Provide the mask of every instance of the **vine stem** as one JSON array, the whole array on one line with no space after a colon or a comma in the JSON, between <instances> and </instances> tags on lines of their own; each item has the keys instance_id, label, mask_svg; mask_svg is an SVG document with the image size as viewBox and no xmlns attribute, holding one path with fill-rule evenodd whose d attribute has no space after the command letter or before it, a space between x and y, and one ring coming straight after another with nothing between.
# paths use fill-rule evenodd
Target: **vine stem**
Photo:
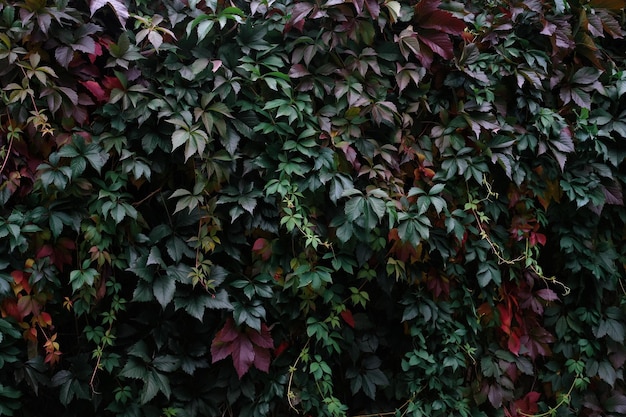
<instances>
[{"instance_id":1,"label":"vine stem","mask_svg":"<svg viewBox=\"0 0 626 417\"><path fill-rule=\"evenodd\" d=\"M469 185L466 183L468 199L472 206L470 209L475 219L480 232L480 237L488 242L495 256L497 257L499 264L514 265L525 260L531 260L530 264L527 264L526 267L535 273L538 277L546 282L550 282L561 287L563 290L563 296L567 296L571 290L568 286L556 279L556 277L546 277L540 269L536 261L530 255L529 238L526 239L525 253L513 259L508 259L503 256L497 244L492 241L483 226L478 212L475 207L475 201L479 203L488 200L490 196L495 196L497 199L497 193L493 192L490 184L485 179L483 182L487 188L488 197L481 200L473 200L469 190Z\"/></svg>"},{"instance_id":2,"label":"vine stem","mask_svg":"<svg viewBox=\"0 0 626 417\"><path fill-rule=\"evenodd\" d=\"M308 348L311 339L309 338L307 342L301 351L293 365L290 368L290 374L287 389L287 396L289 405L294 411L298 412L295 405L292 401L292 389L291 389L293 381L293 376L295 372L297 366L302 357L302 352Z\"/></svg>"},{"instance_id":3,"label":"vine stem","mask_svg":"<svg viewBox=\"0 0 626 417\"><path fill-rule=\"evenodd\" d=\"M352 417L379 417L394 416L400 410L407 407L416 397L420 391L414 392L412 396L408 399L397 409L393 411L384 412L367 414L361 414ZM400 416L404 417L408 411L408 407Z\"/></svg>"},{"instance_id":4,"label":"vine stem","mask_svg":"<svg viewBox=\"0 0 626 417\"><path fill-rule=\"evenodd\" d=\"M147 195L147 196L140 200L133 203L131 204L135 207L137 207L139 206L154 196L162 191L162 187L160 187L158 188Z\"/></svg>"},{"instance_id":5,"label":"vine stem","mask_svg":"<svg viewBox=\"0 0 626 417\"><path fill-rule=\"evenodd\" d=\"M89 386L93 394L99 394L95 389L94 382L101 362L102 354L98 354L97 356L97 360L89 381Z\"/></svg>"},{"instance_id":6,"label":"vine stem","mask_svg":"<svg viewBox=\"0 0 626 417\"><path fill-rule=\"evenodd\" d=\"M570 387L567 393L563 395L561 399L554 407L549 407L548 411L538 414L529 414L524 412L517 408L517 413L522 416L527 417L548 417L554 415L557 409L558 409L565 404L568 403L571 397L571 394L576 384L580 377L577 376Z\"/></svg>"},{"instance_id":7,"label":"vine stem","mask_svg":"<svg viewBox=\"0 0 626 417\"><path fill-rule=\"evenodd\" d=\"M6 136L10 136L9 141L9 143L6 156L5 157L1 167L0 168L0 174L3 172L6 165L10 156L12 148L15 135L8 135ZM9 112L7 108L7 115L9 122L10 125L11 123L11 117Z\"/></svg>"}]
</instances>

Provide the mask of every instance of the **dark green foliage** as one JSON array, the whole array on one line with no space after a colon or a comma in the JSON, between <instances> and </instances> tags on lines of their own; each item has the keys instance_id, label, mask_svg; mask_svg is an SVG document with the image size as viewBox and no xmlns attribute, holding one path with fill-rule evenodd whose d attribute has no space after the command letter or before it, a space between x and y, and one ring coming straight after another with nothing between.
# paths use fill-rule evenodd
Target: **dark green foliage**
<instances>
[{"instance_id":1,"label":"dark green foliage","mask_svg":"<svg viewBox=\"0 0 626 417\"><path fill-rule=\"evenodd\" d=\"M156 2L31 0L0 2L0 309L0 416L104 416L430 416L626 415L624 367L626 360L626 214L623 200L626 148L626 26L623 0L475 2L368 0L314 2L286 0L236 2L160 0Z\"/></svg>"}]
</instances>

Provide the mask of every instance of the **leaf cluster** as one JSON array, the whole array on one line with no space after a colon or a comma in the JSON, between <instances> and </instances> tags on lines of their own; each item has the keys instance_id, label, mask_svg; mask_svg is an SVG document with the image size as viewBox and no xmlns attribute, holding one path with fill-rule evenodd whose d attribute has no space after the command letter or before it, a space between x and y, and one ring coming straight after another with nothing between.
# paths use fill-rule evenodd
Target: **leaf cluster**
<instances>
[{"instance_id":1,"label":"leaf cluster","mask_svg":"<svg viewBox=\"0 0 626 417\"><path fill-rule=\"evenodd\" d=\"M626 386L624 379L626 320L626 218L624 211L626 115L626 25L623 0L471 2L368 0L135 1L29 1L0 3L0 415L227 416L350 415L447 416L626 415Z\"/></svg>"}]
</instances>

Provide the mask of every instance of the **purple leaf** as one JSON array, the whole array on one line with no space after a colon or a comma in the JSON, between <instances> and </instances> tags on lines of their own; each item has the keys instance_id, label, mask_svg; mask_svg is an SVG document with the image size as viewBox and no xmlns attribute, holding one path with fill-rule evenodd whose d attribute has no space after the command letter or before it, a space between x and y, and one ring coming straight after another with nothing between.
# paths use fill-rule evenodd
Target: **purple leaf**
<instances>
[{"instance_id":1,"label":"purple leaf","mask_svg":"<svg viewBox=\"0 0 626 417\"><path fill-rule=\"evenodd\" d=\"M559 299L557 294L552 290L548 288L544 288L539 290L535 293L538 297L546 301L555 301Z\"/></svg>"},{"instance_id":2,"label":"purple leaf","mask_svg":"<svg viewBox=\"0 0 626 417\"><path fill-rule=\"evenodd\" d=\"M254 366L258 369L264 372L269 372L269 367L271 359L270 351L267 349L258 347L254 347L254 354L255 352L254 361Z\"/></svg>"},{"instance_id":3,"label":"purple leaf","mask_svg":"<svg viewBox=\"0 0 626 417\"><path fill-rule=\"evenodd\" d=\"M249 369L255 361L255 352L253 344L244 333L240 333L238 338L233 342L232 349L232 359L239 378L241 379L245 373L247 373Z\"/></svg>"},{"instance_id":4,"label":"purple leaf","mask_svg":"<svg viewBox=\"0 0 626 417\"><path fill-rule=\"evenodd\" d=\"M90 11L92 18L95 12L107 5L111 7L119 21L122 27L125 27L126 21L129 17L129 13L126 4L119 0L91 0L90 5Z\"/></svg>"},{"instance_id":5,"label":"purple leaf","mask_svg":"<svg viewBox=\"0 0 626 417\"><path fill-rule=\"evenodd\" d=\"M626 414L626 396L622 394L616 394L611 397L605 400L603 404L607 412L613 413Z\"/></svg>"}]
</instances>

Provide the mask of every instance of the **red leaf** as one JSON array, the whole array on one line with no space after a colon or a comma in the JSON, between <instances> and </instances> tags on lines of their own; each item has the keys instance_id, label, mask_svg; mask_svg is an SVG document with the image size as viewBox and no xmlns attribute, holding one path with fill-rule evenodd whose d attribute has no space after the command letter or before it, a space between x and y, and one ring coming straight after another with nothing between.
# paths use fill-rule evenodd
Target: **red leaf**
<instances>
[{"instance_id":1,"label":"red leaf","mask_svg":"<svg viewBox=\"0 0 626 417\"><path fill-rule=\"evenodd\" d=\"M352 328L356 327L355 326L355 321L351 311L349 310L345 310L340 313L340 314L343 320Z\"/></svg>"},{"instance_id":2,"label":"red leaf","mask_svg":"<svg viewBox=\"0 0 626 417\"><path fill-rule=\"evenodd\" d=\"M435 53L446 59L451 59L454 57L453 50L453 45L449 35L442 32L432 32L434 33L420 34L417 35L418 39L426 45Z\"/></svg>"},{"instance_id":3,"label":"red leaf","mask_svg":"<svg viewBox=\"0 0 626 417\"><path fill-rule=\"evenodd\" d=\"M100 84L95 81L81 81L81 83L84 87L88 89L90 93L94 96L97 101L102 102L107 102L109 98L109 95Z\"/></svg>"},{"instance_id":4,"label":"red leaf","mask_svg":"<svg viewBox=\"0 0 626 417\"><path fill-rule=\"evenodd\" d=\"M94 52L90 54L88 54L89 61L93 64L99 56L101 56L103 51L102 46L99 42L96 42L94 48Z\"/></svg>"},{"instance_id":5,"label":"red leaf","mask_svg":"<svg viewBox=\"0 0 626 417\"><path fill-rule=\"evenodd\" d=\"M75 248L75 243L71 239L65 238L61 238L56 243L54 247L48 244L42 246L36 254L36 258L39 259L49 257L51 263L53 264L62 272L64 268L64 265L71 265L73 261L72 252Z\"/></svg>"},{"instance_id":6,"label":"red leaf","mask_svg":"<svg viewBox=\"0 0 626 417\"><path fill-rule=\"evenodd\" d=\"M510 308L508 310L503 304L499 304L497 307L500 317L500 328L504 333L509 334L511 333L512 312Z\"/></svg>"},{"instance_id":7,"label":"red leaf","mask_svg":"<svg viewBox=\"0 0 626 417\"><path fill-rule=\"evenodd\" d=\"M51 245L47 244L46 244L39 249L36 255L36 259L40 259L51 256L53 253L53 249Z\"/></svg>"},{"instance_id":8,"label":"red leaf","mask_svg":"<svg viewBox=\"0 0 626 417\"><path fill-rule=\"evenodd\" d=\"M41 312L39 317L46 325L50 326L52 323L52 318L50 314L46 312Z\"/></svg>"},{"instance_id":9,"label":"red leaf","mask_svg":"<svg viewBox=\"0 0 626 417\"><path fill-rule=\"evenodd\" d=\"M124 88L120 80L116 77L111 76L107 76L105 77L104 77L102 82L102 86L109 90L117 89L124 90Z\"/></svg>"},{"instance_id":10,"label":"red leaf","mask_svg":"<svg viewBox=\"0 0 626 417\"><path fill-rule=\"evenodd\" d=\"M435 10L430 14L426 20L420 20L419 25L420 28L437 30L437 31L453 35L460 35L464 32L466 25L464 21L455 17L449 12L441 10Z\"/></svg>"},{"instance_id":11,"label":"red leaf","mask_svg":"<svg viewBox=\"0 0 626 417\"><path fill-rule=\"evenodd\" d=\"M9 316L14 318L19 321L22 321L23 319L19 310L16 299L12 298L5 298L2 302L1 306L2 317Z\"/></svg>"},{"instance_id":12,"label":"red leaf","mask_svg":"<svg viewBox=\"0 0 626 417\"><path fill-rule=\"evenodd\" d=\"M546 237L544 234L540 233L531 232L530 237L530 242L531 246L535 246L537 243L543 246L545 246L546 242Z\"/></svg>"},{"instance_id":13,"label":"red leaf","mask_svg":"<svg viewBox=\"0 0 626 417\"><path fill-rule=\"evenodd\" d=\"M540 397L540 393L532 391L526 394L523 398L518 400L514 402L515 411L523 413L525 415L532 415L538 412L538 407L537 402Z\"/></svg>"},{"instance_id":14,"label":"red leaf","mask_svg":"<svg viewBox=\"0 0 626 417\"><path fill-rule=\"evenodd\" d=\"M279 344L279 346L275 349L274 354L277 357L281 355L289 346L289 344L287 341L283 341L283 342Z\"/></svg>"},{"instance_id":15,"label":"red leaf","mask_svg":"<svg viewBox=\"0 0 626 417\"><path fill-rule=\"evenodd\" d=\"M263 238L257 238L253 245L252 251L259 255L265 262L271 257L272 253L272 248L271 244L267 239Z\"/></svg>"},{"instance_id":16,"label":"red leaf","mask_svg":"<svg viewBox=\"0 0 626 417\"><path fill-rule=\"evenodd\" d=\"M30 295L24 295L18 297L17 303L17 307L20 315L20 321L23 321L24 317L28 315L33 312L36 314L38 313L39 305L34 301Z\"/></svg>"},{"instance_id":17,"label":"red leaf","mask_svg":"<svg viewBox=\"0 0 626 417\"><path fill-rule=\"evenodd\" d=\"M28 280L28 276L25 272L21 271L13 271L11 274L15 283L18 286L14 290L16 293L23 290L29 295L32 291Z\"/></svg>"},{"instance_id":18,"label":"red leaf","mask_svg":"<svg viewBox=\"0 0 626 417\"><path fill-rule=\"evenodd\" d=\"M441 0L420 0L416 5L414 9L415 11L415 17L420 21L427 19L432 13L438 9L441 3Z\"/></svg>"},{"instance_id":19,"label":"red leaf","mask_svg":"<svg viewBox=\"0 0 626 417\"><path fill-rule=\"evenodd\" d=\"M510 352L518 356L521 346L520 336L517 334L521 332L519 328L515 328L510 334L508 341L507 346Z\"/></svg>"}]
</instances>

